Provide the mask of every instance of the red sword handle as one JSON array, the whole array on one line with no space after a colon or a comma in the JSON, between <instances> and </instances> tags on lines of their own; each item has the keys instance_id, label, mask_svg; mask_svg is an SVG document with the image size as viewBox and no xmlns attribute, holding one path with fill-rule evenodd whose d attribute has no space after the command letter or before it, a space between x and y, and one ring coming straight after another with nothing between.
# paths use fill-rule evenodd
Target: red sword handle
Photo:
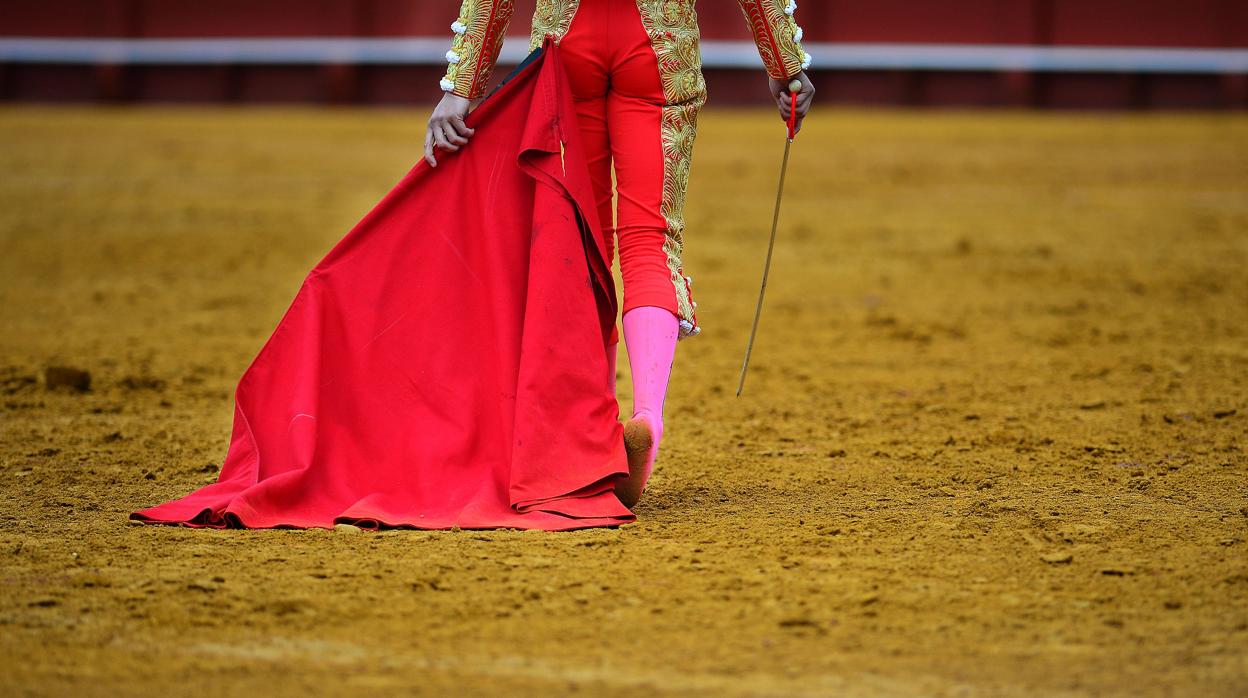
<instances>
[{"instance_id":1,"label":"red sword handle","mask_svg":"<svg viewBox=\"0 0 1248 698\"><path fill-rule=\"evenodd\" d=\"M795 79L789 83L791 105L790 113L787 124L788 132L788 140L792 141L795 137L796 133L796 116L797 98L802 86L799 80Z\"/></svg>"}]
</instances>

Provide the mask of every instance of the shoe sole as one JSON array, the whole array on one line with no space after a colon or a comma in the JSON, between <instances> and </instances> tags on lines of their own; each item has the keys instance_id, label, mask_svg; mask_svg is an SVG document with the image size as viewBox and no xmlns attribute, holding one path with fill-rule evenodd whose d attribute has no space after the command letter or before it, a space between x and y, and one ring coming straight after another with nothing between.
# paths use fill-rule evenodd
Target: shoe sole
<instances>
[{"instance_id":1,"label":"shoe sole","mask_svg":"<svg viewBox=\"0 0 1248 698\"><path fill-rule=\"evenodd\" d=\"M631 509L639 500L644 487L646 459L653 444L653 436L649 424L642 418L629 419L624 428L624 440L629 470L629 478L617 484L615 491L622 503Z\"/></svg>"}]
</instances>

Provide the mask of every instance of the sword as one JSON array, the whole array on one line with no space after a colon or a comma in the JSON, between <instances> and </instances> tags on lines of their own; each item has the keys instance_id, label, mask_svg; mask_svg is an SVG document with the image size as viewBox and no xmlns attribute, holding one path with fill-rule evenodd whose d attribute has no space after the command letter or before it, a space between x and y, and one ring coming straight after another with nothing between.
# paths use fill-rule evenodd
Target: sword
<instances>
[{"instance_id":1,"label":"sword","mask_svg":"<svg viewBox=\"0 0 1248 698\"><path fill-rule=\"evenodd\" d=\"M743 363L736 395L740 396L743 387L750 356L756 333L761 312L767 280L778 224L781 200L791 144L795 136L797 95L800 91L802 85L799 80L795 79L788 84L791 98L791 110L788 122L788 128L781 168L770 238L761 285L752 328Z\"/></svg>"}]
</instances>

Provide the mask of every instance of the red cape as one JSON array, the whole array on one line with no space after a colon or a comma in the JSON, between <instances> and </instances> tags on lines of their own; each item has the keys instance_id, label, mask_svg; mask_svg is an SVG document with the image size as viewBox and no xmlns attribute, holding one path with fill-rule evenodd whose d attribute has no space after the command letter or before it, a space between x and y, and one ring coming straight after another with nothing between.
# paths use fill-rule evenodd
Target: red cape
<instances>
[{"instance_id":1,"label":"red cape","mask_svg":"<svg viewBox=\"0 0 1248 698\"><path fill-rule=\"evenodd\" d=\"M615 337L617 305L613 278L605 256L569 88L557 48L549 40L465 119L477 132L459 153L443 153L435 169L421 161L308 274L291 305L236 387L232 439L217 482L168 503L131 513L131 520L205 527L329 527L342 522L367 527L569 529L624 524L635 519L613 493L614 482L628 473L617 404L608 375L606 347Z\"/></svg>"}]
</instances>

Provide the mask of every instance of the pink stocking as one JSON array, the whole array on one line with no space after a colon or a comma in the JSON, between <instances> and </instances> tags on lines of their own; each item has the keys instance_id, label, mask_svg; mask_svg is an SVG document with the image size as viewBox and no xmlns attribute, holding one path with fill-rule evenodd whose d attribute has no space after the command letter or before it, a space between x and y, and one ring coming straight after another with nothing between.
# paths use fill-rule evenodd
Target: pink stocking
<instances>
[{"instance_id":1,"label":"pink stocking","mask_svg":"<svg viewBox=\"0 0 1248 698\"><path fill-rule=\"evenodd\" d=\"M638 500L653 469L663 431L663 409L678 336L678 317L667 309L655 306L637 306L623 314L624 337L632 372L634 400L632 417L625 426L625 443L629 459L630 477L617 485L616 491L622 502L631 507Z\"/></svg>"}]
</instances>

